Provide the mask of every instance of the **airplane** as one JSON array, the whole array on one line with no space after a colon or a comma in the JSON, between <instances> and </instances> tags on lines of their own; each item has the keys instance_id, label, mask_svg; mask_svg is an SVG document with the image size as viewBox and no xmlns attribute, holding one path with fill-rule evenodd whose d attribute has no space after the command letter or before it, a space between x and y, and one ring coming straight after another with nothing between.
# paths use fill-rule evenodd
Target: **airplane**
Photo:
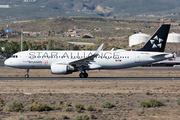
<instances>
[{"instance_id":1,"label":"airplane","mask_svg":"<svg viewBox=\"0 0 180 120\"><path fill-rule=\"evenodd\" d=\"M112 49L111 51L102 51L103 45L102 43L96 51L50 51L46 50L42 51L32 50L19 52L14 54L4 62L5 65L11 67L23 69L26 69L27 71L25 78L29 78L29 69L50 69L52 74L70 74L74 72L80 71L79 77L82 78L87 78L89 74L85 71L99 69L120 69L127 68L149 64L154 62L161 61L166 59L173 58L173 54L171 53L165 53L164 51L170 27L170 24L162 24L153 35L147 42L143 47L136 51L116 50Z\"/></svg>"}]
</instances>

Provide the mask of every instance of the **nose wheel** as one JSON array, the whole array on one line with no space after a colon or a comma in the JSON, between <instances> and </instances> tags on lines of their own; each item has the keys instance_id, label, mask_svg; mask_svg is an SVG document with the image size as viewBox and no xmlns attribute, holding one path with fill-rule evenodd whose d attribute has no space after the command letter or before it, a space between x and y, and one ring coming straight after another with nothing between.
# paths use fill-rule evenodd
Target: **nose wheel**
<instances>
[{"instance_id":1,"label":"nose wheel","mask_svg":"<svg viewBox=\"0 0 180 120\"><path fill-rule=\"evenodd\" d=\"M80 73L79 76L81 78L87 78L88 76L88 75L85 71L84 73Z\"/></svg>"},{"instance_id":2,"label":"nose wheel","mask_svg":"<svg viewBox=\"0 0 180 120\"><path fill-rule=\"evenodd\" d=\"M25 78L29 78L29 69L27 69L27 75L26 73Z\"/></svg>"},{"instance_id":3,"label":"nose wheel","mask_svg":"<svg viewBox=\"0 0 180 120\"><path fill-rule=\"evenodd\" d=\"M29 75L27 74L26 73L25 78L29 78Z\"/></svg>"}]
</instances>

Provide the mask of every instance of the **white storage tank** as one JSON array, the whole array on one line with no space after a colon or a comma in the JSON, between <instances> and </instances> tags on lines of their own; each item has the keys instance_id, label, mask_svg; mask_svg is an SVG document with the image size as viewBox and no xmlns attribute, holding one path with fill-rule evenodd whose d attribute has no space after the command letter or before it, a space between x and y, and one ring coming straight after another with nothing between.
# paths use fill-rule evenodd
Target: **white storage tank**
<instances>
[{"instance_id":1,"label":"white storage tank","mask_svg":"<svg viewBox=\"0 0 180 120\"><path fill-rule=\"evenodd\" d=\"M129 46L140 44L144 42L146 43L150 37L151 36L143 33L137 33L139 34L134 34L129 37Z\"/></svg>"},{"instance_id":2,"label":"white storage tank","mask_svg":"<svg viewBox=\"0 0 180 120\"><path fill-rule=\"evenodd\" d=\"M168 35L167 42L170 43L179 43L180 41L180 34L176 33L171 33Z\"/></svg>"}]
</instances>

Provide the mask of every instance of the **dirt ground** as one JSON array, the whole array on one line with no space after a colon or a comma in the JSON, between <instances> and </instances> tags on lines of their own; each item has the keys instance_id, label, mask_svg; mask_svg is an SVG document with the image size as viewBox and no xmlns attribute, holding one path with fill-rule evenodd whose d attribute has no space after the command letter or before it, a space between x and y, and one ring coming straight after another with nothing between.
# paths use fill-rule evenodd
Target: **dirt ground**
<instances>
[{"instance_id":1,"label":"dirt ground","mask_svg":"<svg viewBox=\"0 0 180 120\"><path fill-rule=\"evenodd\" d=\"M8 80L4 81L0 81L0 96L5 102L1 105L0 110L0 120L17 120L21 119L28 120L42 120L48 117L53 118L60 120L62 115L67 115L70 120L74 118L75 115L83 114L88 115L91 119L92 117L93 114L97 120L180 120L180 106L176 102L176 100L180 99L180 81L173 80L169 81L140 80L134 81L85 81L81 80L75 81L49 81L39 81L35 80L29 81L19 81L21 80L11 81ZM139 70L124 70L120 71L102 71L101 72L93 71L87 72L94 76L107 76L111 77L113 76L142 77L151 76L160 77L159 74L163 77L175 76L173 77L179 76L179 70L170 71L172 70L151 70L147 71ZM3 112L3 106L10 101L17 101L21 102L25 106L31 104L36 100L42 101L51 106L58 106L62 109L57 110L38 112L29 112L24 109L20 112ZM94 110L92 111L83 110L79 113L74 110L66 112L65 107L72 107L72 104L76 102L82 103L85 106L91 104L93 105ZM19 77L24 76L25 70L13 69L0 69L0 76L3 77L14 76ZM143 108L139 106L140 101L149 100L151 99L156 99L162 101L164 104L164 106L148 108ZM46 76L50 77L52 76L49 70L40 71L36 70L30 70L30 76L38 77L42 77ZM113 104L114 108L101 108L100 106L103 101L109 101ZM77 73L69 75L69 77L77 76ZM59 104L61 100L63 103Z\"/></svg>"}]
</instances>

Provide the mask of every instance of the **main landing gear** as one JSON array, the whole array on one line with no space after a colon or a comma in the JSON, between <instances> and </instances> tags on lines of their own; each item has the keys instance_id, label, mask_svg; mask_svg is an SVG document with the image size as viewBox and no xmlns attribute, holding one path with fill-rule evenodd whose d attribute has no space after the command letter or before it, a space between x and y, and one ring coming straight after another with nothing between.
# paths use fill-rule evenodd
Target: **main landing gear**
<instances>
[{"instance_id":1,"label":"main landing gear","mask_svg":"<svg viewBox=\"0 0 180 120\"><path fill-rule=\"evenodd\" d=\"M27 75L26 73L25 78L29 78L29 74L28 76L29 73L29 69L27 69Z\"/></svg>"},{"instance_id":2,"label":"main landing gear","mask_svg":"<svg viewBox=\"0 0 180 120\"><path fill-rule=\"evenodd\" d=\"M79 75L80 78L87 78L88 76L88 75L85 70L83 74L82 71Z\"/></svg>"}]
</instances>

